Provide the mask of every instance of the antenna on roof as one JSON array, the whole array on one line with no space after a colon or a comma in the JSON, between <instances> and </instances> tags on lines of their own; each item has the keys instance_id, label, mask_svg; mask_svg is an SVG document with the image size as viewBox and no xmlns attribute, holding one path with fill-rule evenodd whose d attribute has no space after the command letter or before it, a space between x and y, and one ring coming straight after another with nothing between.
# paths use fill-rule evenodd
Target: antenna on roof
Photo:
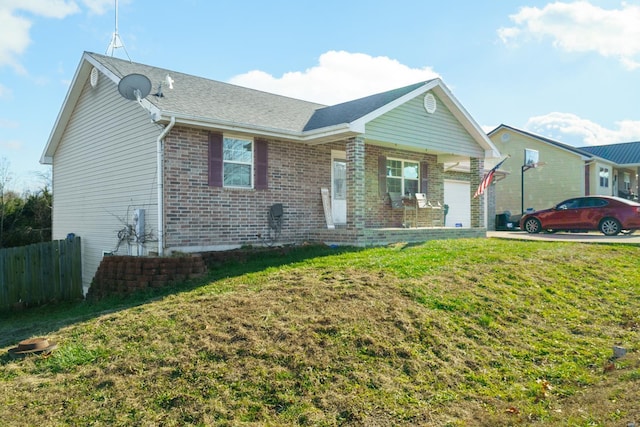
<instances>
[{"instance_id":1,"label":"antenna on roof","mask_svg":"<svg viewBox=\"0 0 640 427\"><path fill-rule=\"evenodd\" d=\"M125 46L120 37L118 31L118 0L115 0L115 31L113 32L111 41L107 49L106 54L113 57L114 51L119 48L123 48L130 62L131 62L131 58L130 58Z\"/></svg>"}]
</instances>

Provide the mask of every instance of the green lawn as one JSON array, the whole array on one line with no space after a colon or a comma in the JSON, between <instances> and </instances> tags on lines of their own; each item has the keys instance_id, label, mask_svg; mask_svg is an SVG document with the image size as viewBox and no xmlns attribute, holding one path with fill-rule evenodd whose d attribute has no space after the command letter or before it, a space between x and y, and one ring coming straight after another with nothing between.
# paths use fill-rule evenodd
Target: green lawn
<instances>
[{"instance_id":1,"label":"green lawn","mask_svg":"<svg viewBox=\"0 0 640 427\"><path fill-rule=\"evenodd\" d=\"M367 249L334 249L310 246L259 254L214 268L206 279L150 294L138 294L131 298L33 309L0 317L0 425L170 425L455 426L627 426L631 421L640 424L640 248L635 246L467 239ZM22 339L45 336L60 346L51 356L13 359L5 351ZM614 344L628 349L627 355L610 363Z\"/></svg>"}]
</instances>

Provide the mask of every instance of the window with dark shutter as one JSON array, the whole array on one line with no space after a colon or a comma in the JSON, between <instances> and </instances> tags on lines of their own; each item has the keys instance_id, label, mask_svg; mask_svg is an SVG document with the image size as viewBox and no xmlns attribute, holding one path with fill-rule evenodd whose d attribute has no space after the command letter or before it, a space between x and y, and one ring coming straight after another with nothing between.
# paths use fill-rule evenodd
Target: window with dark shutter
<instances>
[{"instance_id":1,"label":"window with dark shutter","mask_svg":"<svg viewBox=\"0 0 640 427\"><path fill-rule=\"evenodd\" d=\"M268 188L268 144L266 140L255 140L254 144L255 158L255 189L263 190Z\"/></svg>"},{"instance_id":2,"label":"window with dark shutter","mask_svg":"<svg viewBox=\"0 0 640 427\"><path fill-rule=\"evenodd\" d=\"M208 182L209 186L222 187L223 185L223 135L218 133L209 133L208 160Z\"/></svg>"}]
</instances>

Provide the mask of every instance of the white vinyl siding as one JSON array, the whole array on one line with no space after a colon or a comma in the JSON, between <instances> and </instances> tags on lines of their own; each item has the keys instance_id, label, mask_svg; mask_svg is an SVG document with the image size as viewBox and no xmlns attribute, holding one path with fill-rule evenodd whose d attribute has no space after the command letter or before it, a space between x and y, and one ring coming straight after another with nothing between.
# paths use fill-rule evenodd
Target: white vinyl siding
<instances>
[{"instance_id":1,"label":"white vinyl siding","mask_svg":"<svg viewBox=\"0 0 640 427\"><path fill-rule=\"evenodd\" d=\"M406 146L423 150L426 149L474 157L484 158L484 151L436 95L437 108L434 114L427 113L423 105L424 94L423 94L366 124L366 131L367 139Z\"/></svg>"},{"instance_id":2,"label":"white vinyl siding","mask_svg":"<svg viewBox=\"0 0 640 427\"><path fill-rule=\"evenodd\" d=\"M82 239L83 271L83 286L88 287L102 258L103 251L113 251L118 243L117 234L127 223L132 225L132 217L135 209L145 209L146 233L152 232L152 242L147 244L146 251L157 251L157 192L156 169L156 139L162 128L150 122L148 115L136 102L126 100L119 95L116 85L102 75L95 89L86 83L53 159L53 239L63 239L69 233L74 233ZM119 254L127 254L128 245L121 245Z\"/></svg>"}]
</instances>

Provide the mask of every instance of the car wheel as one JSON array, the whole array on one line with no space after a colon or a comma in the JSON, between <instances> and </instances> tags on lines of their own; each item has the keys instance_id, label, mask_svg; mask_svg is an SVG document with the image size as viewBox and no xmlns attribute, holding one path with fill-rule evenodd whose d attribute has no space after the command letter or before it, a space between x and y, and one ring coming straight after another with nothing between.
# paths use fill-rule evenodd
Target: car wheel
<instances>
[{"instance_id":1,"label":"car wheel","mask_svg":"<svg viewBox=\"0 0 640 427\"><path fill-rule=\"evenodd\" d=\"M614 218L606 218L601 221L599 228L602 233L607 236L615 236L621 232L621 225L619 221Z\"/></svg>"},{"instance_id":2,"label":"car wheel","mask_svg":"<svg viewBox=\"0 0 640 427\"><path fill-rule=\"evenodd\" d=\"M542 227L540 221L536 218L529 218L527 219L526 219L524 224L524 228L528 233L532 234L536 234L540 232Z\"/></svg>"}]
</instances>

